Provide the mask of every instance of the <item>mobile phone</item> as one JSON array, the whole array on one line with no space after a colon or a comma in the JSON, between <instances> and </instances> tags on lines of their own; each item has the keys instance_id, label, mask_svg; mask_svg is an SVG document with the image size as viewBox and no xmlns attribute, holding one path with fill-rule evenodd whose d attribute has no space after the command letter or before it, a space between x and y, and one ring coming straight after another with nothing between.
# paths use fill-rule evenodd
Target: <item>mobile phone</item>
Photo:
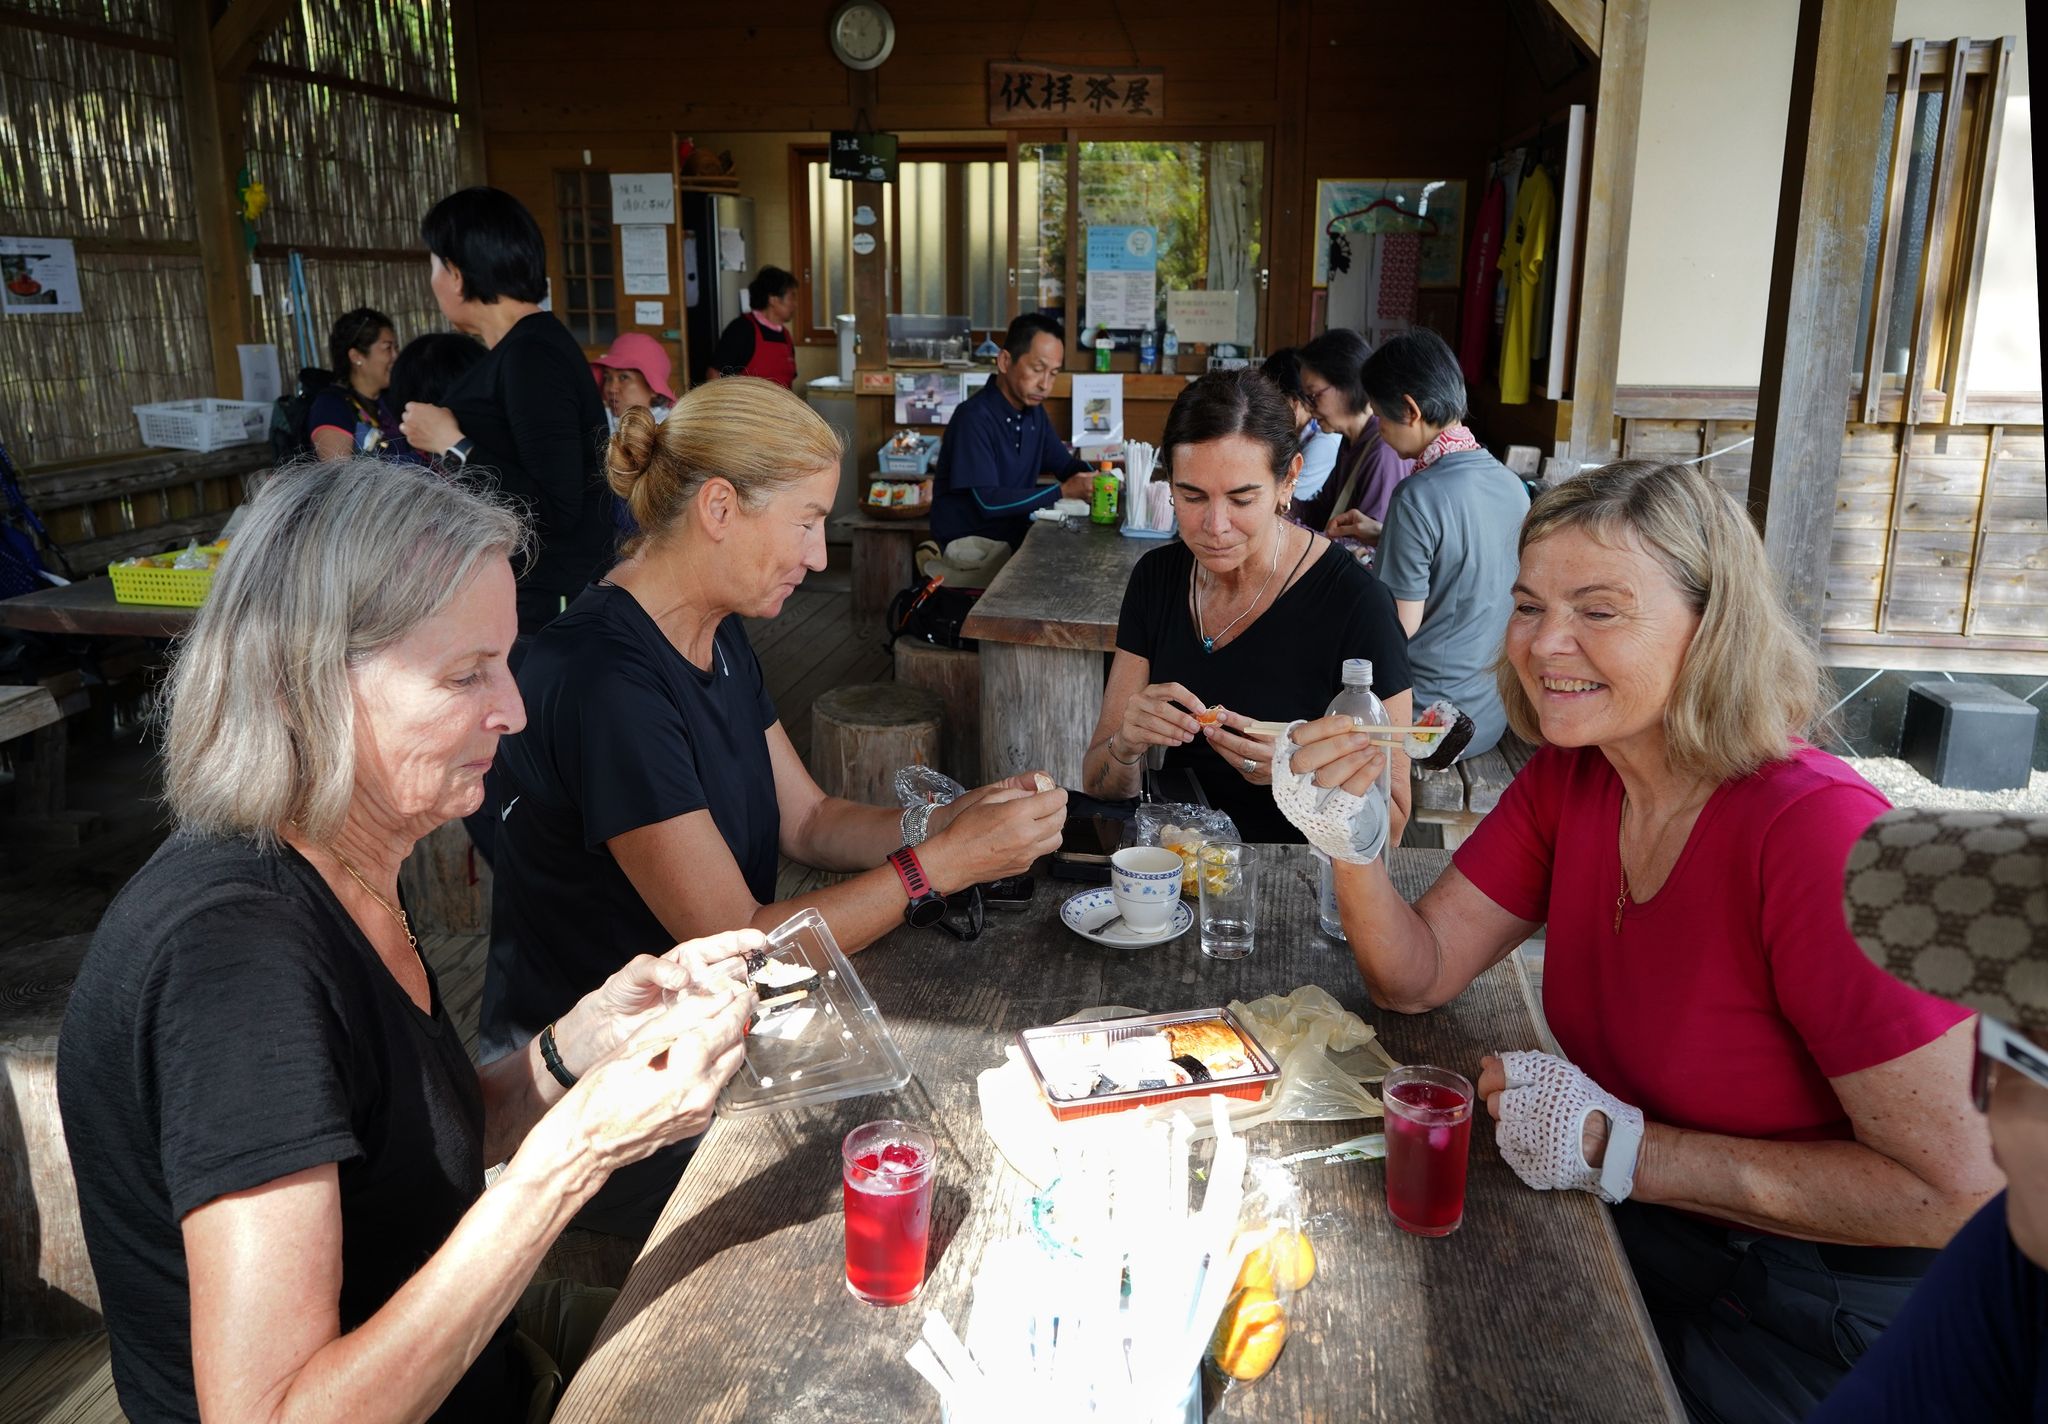
<instances>
[{"instance_id":1,"label":"mobile phone","mask_svg":"<svg viewBox=\"0 0 2048 1424\"><path fill-rule=\"evenodd\" d=\"M982 889L985 902L991 906L1013 908L1029 904L1035 891L1034 878L1029 873L1005 877L982 884Z\"/></svg>"},{"instance_id":2,"label":"mobile phone","mask_svg":"<svg viewBox=\"0 0 2048 1424\"><path fill-rule=\"evenodd\" d=\"M1107 884L1110 877L1111 856L1122 845L1126 826L1125 819L1110 816L1070 815L1064 825L1061 844L1050 859L1049 871L1056 878Z\"/></svg>"}]
</instances>

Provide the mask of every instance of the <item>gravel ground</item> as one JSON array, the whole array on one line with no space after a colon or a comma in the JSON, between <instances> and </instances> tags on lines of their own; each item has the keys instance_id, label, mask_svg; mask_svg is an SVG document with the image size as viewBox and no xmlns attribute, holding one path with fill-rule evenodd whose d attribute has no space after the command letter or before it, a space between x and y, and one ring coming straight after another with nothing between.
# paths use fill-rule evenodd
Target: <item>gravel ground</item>
<instances>
[{"instance_id":1,"label":"gravel ground","mask_svg":"<svg viewBox=\"0 0 2048 1424\"><path fill-rule=\"evenodd\" d=\"M2048 772L2033 770L2028 788L1994 792L1978 792L1946 788L1931 782L1903 760L1894 757L1850 758L1847 763L1898 806L1952 809L1975 809L2027 813L2048 813Z\"/></svg>"}]
</instances>

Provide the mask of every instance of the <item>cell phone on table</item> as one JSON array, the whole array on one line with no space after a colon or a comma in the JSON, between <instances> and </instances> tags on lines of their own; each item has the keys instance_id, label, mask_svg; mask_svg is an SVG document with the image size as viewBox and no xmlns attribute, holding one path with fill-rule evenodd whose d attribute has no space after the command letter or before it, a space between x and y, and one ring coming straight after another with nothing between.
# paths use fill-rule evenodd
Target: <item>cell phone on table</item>
<instances>
[{"instance_id":1,"label":"cell phone on table","mask_svg":"<svg viewBox=\"0 0 2048 1424\"><path fill-rule=\"evenodd\" d=\"M1127 821L1115 817L1095 815L1070 815L1064 824L1060 847L1053 853L1050 872L1059 878L1105 882L1109 879L1111 856L1123 844Z\"/></svg>"}]
</instances>

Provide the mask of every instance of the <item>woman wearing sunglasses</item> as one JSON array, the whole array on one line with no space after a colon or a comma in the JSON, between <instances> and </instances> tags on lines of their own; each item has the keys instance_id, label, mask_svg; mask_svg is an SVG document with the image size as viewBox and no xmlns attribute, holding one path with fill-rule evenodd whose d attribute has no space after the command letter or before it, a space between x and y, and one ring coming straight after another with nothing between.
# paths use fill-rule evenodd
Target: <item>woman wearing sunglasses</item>
<instances>
[{"instance_id":1,"label":"woman wearing sunglasses","mask_svg":"<svg viewBox=\"0 0 2048 1424\"><path fill-rule=\"evenodd\" d=\"M1874 822L1850 854L1845 898L1851 928L1873 961L1913 987L1956 999L1978 1013L1973 1103L1987 1118L1994 1154L2008 1181L2007 1189L1981 1209L1944 1249L1887 1332L1811 1418L1812 1424L2038 1421L2048 1419L2048 1102L2048 820L1903 810Z\"/></svg>"},{"instance_id":2,"label":"woman wearing sunglasses","mask_svg":"<svg viewBox=\"0 0 2048 1424\"><path fill-rule=\"evenodd\" d=\"M944 898L1025 869L1059 844L1066 792L1038 789L1032 773L969 793L950 805L908 812L826 796L783 730L742 620L775 618L809 572L825 568L825 521L840 480L840 441L814 410L785 389L754 377L729 377L690 390L658 426L645 406L626 409L608 453L610 480L641 532L618 565L535 637L517 672L529 723L500 749L492 941L483 985L481 1054L487 1061L520 1047L622 965L686 924L771 930L805 906L820 910L843 949L858 950L904 923L973 928L971 897L948 916ZM644 1235L681 1172L682 1153L628 1169L608 1184L581 1223L628 1237ZM837 883L782 900L776 890L780 857L848 875Z\"/></svg>"}]
</instances>

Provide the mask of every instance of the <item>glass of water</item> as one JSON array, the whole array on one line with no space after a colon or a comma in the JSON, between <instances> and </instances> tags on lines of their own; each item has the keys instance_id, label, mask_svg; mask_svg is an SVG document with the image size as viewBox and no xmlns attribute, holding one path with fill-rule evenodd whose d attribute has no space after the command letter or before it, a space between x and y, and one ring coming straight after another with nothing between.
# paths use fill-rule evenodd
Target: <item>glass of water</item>
<instances>
[{"instance_id":1,"label":"glass of water","mask_svg":"<svg viewBox=\"0 0 2048 1424\"><path fill-rule=\"evenodd\" d=\"M1233 841L1210 841L1197 851L1197 881L1199 898L1200 944L1203 954L1216 959L1234 960L1249 956L1254 948L1259 906L1258 885L1259 860L1256 847Z\"/></svg>"}]
</instances>

